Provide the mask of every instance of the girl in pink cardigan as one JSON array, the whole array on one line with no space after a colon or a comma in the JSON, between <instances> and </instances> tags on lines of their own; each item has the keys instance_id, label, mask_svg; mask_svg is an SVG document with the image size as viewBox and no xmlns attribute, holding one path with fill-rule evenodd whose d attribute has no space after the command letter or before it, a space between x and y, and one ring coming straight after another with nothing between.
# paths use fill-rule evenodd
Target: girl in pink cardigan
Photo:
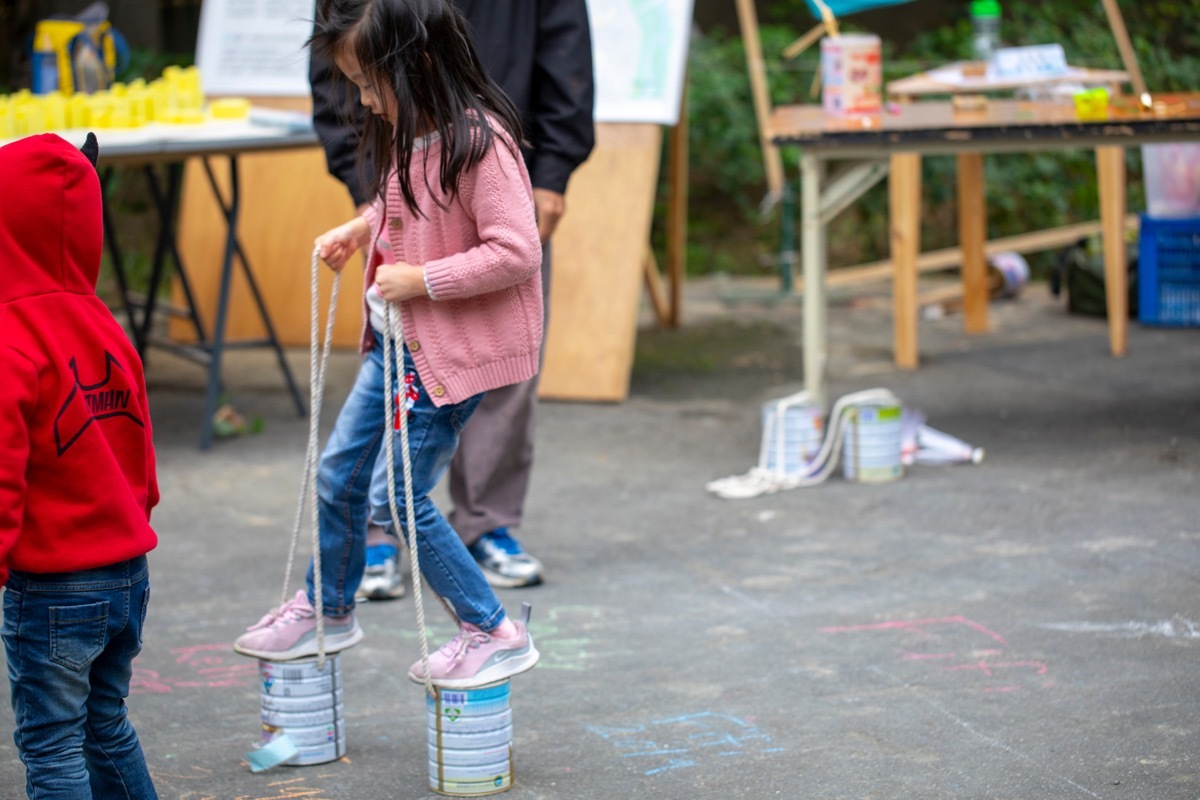
<instances>
[{"instance_id":1,"label":"girl in pink cardigan","mask_svg":"<svg viewBox=\"0 0 1200 800\"><path fill-rule=\"evenodd\" d=\"M321 456L318 474L319 527L326 653L357 644L363 635L354 618L355 593L364 572L366 523L391 528L388 489L371 492L372 475L387 470L384 437L396 433L385 421L383 345L385 304L391 303L402 364L392 370L405 388L390 387L407 410L418 554L425 581L452 606L461 623L458 634L429 658L431 682L447 688L467 688L497 681L532 668L539 655L523 622L509 618L466 547L428 495L451 461L460 431L487 390L531 378L538 370L543 315L539 268L541 255L530 182L518 145L521 139L518 111L487 76L472 47L469 29L454 5L443 0L319 0L312 44L332 59L370 112L359 147L360 165L388 165L364 176L376 200L364 214L316 238L321 258L336 271L358 250L371 254L378 239L389 244L394 263L367 262L361 370ZM268 614L236 642L238 652L275 661L316 654L313 566L309 565L307 590ZM424 668L420 660L408 671L411 680L424 682ZM397 438L395 474L402 475Z\"/></svg>"}]
</instances>

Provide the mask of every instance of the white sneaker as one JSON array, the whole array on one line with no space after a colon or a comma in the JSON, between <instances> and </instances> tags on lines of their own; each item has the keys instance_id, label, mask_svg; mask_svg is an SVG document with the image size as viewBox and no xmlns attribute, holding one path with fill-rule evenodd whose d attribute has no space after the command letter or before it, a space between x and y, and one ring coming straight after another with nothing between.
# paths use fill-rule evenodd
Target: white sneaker
<instances>
[{"instance_id":1,"label":"white sneaker","mask_svg":"<svg viewBox=\"0 0 1200 800\"><path fill-rule=\"evenodd\" d=\"M468 548L490 585L499 588L513 588L538 585L542 582L543 565L539 560L525 552L520 544L506 528L500 528L484 534Z\"/></svg>"},{"instance_id":2,"label":"white sneaker","mask_svg":"<svg viewBox=\"0 0 1200 800\"><path fill-rule=\"evenodd\" d=\"M355 597L371 600L384 600L400 598L407 595L400 566L400 554L397 547L384 543L367 547L366 566L362 580Z\"/></svg>"}]
</instances>

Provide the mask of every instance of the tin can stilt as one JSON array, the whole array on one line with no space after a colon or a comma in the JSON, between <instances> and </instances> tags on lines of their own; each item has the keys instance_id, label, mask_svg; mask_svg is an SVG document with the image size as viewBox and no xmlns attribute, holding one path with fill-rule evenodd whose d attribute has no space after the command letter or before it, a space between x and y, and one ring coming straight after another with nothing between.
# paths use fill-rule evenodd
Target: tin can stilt
<instances>
[{"instance_id":1,"label":"tin can stilt","mask_svg":"<svg viewBox=\"0 0 1200 800\"><path fill-rule=\"evenodd\" d=\"M297 755L287 761L286 765L297 766L327 763L346 755L346 741L341 665L337 653L326 657L324 667L318 670L316 658L287 661L259 661L262 736L265 743L286 734L298 750Z\"/></svg>"},{"instance_id":2,"label":"tin can stilt","mask_svg":"<svg viewBox=\"0 0 1200 800\"><path fill-rule=\"evenodd\" d=\"M784 405L778 402L770 402L762 405L763 445L765 449L760 465L772 473L790 476L807 474L815 457L820 450L824 433L823 411L819 405Z\"/></svg>"},{"instance_id":3,"label":"tin can stilt","mask_svg":"<svg viewBox=\"0 0 1200 800\"><path fill-rule=\"evenodd\" d=\"M434 687L432 696L426 695L429 727L429 765L430 787L433 791L450 796L479 796L506 791L513 786L512 752L512 713L510 705L510 681L506 680L478 688L453 690Z\"/></svg>"},{"instance_id":4,"label":"tin can stilt","mask_svg":"<svg viewBox=\"0 0 1200 800\"><path fill-rule=\"evenodd\" d=\"M904 474L901 457L902 441L902 408L898 405L858 405L848 412L843 448L843 474L846 479L867 483L879 483L897 480Z\"/></svg>"}]
</instances>

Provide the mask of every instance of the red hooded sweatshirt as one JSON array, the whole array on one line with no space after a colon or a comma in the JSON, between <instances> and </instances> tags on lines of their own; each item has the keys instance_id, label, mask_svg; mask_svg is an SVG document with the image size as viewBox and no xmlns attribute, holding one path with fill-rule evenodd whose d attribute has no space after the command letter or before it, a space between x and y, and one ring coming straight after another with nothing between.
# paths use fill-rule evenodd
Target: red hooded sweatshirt
<instances>
[{"instance_id":1,"label":"red hooded sweatshirt","mask_svg":"<svg viewBox=\"0 0 1200 800\"><path fill-rule=\"evenodd\" d=\"M6 583L10 569L40 573L72 571L113 564L147 553L158 543L148 519L159 498L151 427L141 360L124 332L95 293L102 248L101 190L94 166L78 149L54 134L42 134L0 147L0 585Z\"/></svg>"}]
</instances>

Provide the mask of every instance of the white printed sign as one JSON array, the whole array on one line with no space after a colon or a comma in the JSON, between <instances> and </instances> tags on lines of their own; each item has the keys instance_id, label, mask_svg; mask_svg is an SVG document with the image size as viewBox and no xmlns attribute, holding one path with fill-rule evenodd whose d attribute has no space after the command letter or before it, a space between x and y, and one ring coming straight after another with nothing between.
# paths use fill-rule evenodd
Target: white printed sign
<instances>
[{"instance_id":1,"label":"white printed sign","mask_svg":"<svg viewBox=\"0 0 1200 800\"><path fill-rule=\"evenodd\" d=\"M305 42L311 33L315 7L313 0L206 0L202 3L196 57L205 95L278 96L309 96L308 53Z\"/></svg>"},{"instance_id":2,"label":"white printed sign","mask_svg":"<svg viewBox=\"0 0 1200 800\"><path fill-rule=\"evenodd\" d=\"M1069 71L1063 48L1058 44L1032 46L1003 48L996 51L989 71L994 77L1010 80L1060 76Z\"/></svg>"}]
</instances>

